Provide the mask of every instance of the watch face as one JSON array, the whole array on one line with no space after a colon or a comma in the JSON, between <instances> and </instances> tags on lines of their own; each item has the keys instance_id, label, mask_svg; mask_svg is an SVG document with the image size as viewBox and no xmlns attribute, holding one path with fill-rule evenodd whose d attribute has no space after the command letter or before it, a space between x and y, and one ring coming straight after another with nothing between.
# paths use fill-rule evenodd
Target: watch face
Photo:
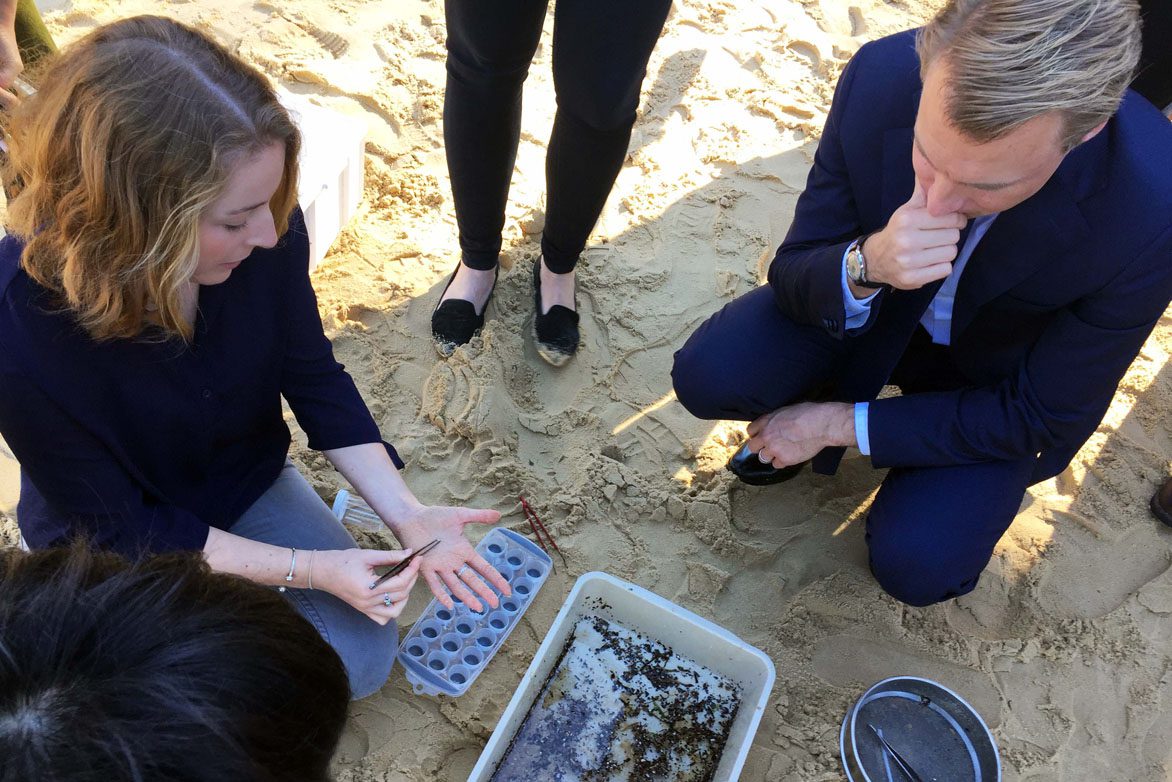
<instances>
[{"instance_id":1,"label":"watch face","mask_svg":"<svg viewBox=\"0 0 1172 782\"><path fill-rule=\"evenodd\" d=\"M847 253L846 264L846 272L851 281L858 283L862 280L862 270L857 249L853 248Z\"/></svg>"}]
</instances>

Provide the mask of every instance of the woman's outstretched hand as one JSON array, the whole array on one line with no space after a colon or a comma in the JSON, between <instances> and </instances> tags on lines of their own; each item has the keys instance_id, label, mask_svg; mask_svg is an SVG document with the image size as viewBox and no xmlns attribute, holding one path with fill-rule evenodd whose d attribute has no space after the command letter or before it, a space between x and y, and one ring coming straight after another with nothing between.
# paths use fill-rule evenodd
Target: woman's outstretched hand
<instances>
[{"instance_id":1,"label":"woman's outstretched hand","mask_svg":"<svg viewBox=\"0 0 1172 782\"><path fill-rule=\"evenodd\" d=\"M453 608L452 594L457 597L473 611L482 611L484 602L493 608L498 607L498 600L489 584L505 595L511 595L511 588L498 571L477 553L464 535L464 527L469 524L493 524L500 520L500 514L496 511L443 506L421 506L399 520L395 528L395 534L404 546L416 551L434 539L439 540L440 544L416 560L420 573L440 602L448 608Z\"/></svg>"},{"instance_id":2,"label":"woman's outstretched hand","mask_svg":"<svg viewBox=\"0 0 1172 782\"><path fill-rule=\"evenodd\" d=\"M411 550L380 550L347 549L343 550L320 550L312 553L314 587L331 593L382 626L398 617L406 604L410 591L418 576L420 560L416 559L401 573L372 589L371 584L379 578L375 568L397 564L410 555ZM299 560L298 569L303 567ZM308 568L309 564L307 560L304 567Z\"/></svg>"}]
</instances>

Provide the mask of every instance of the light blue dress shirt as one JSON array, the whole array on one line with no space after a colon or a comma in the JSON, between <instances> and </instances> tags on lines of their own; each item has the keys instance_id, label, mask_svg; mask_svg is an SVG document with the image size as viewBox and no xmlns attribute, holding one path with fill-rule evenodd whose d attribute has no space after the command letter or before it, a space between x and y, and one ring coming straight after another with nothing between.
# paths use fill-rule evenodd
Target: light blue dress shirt
<instances>
[{"instance_id":1,"label":"light blue dress shirt","mask_svg":"<svg viewBox=\"0 0 1172 782\"><path fill-rule=\"evenodd\" d=\"M961 275L973 251L996 217L996 213L975 218L964 245L954 263L952 271L945 279L920 321L936 344L949 345L952 316L956 293ZM841 269L841 282L844 300L845 314L845 330L861 327L869 317L871 304L878 292L862 300L857 300L851 292L846 271L846 254L844 252ZM869 432L868 427L869 402L855 403L854 412L856 435L860 452L870 456Z\"/></svg>"}]
</instances>

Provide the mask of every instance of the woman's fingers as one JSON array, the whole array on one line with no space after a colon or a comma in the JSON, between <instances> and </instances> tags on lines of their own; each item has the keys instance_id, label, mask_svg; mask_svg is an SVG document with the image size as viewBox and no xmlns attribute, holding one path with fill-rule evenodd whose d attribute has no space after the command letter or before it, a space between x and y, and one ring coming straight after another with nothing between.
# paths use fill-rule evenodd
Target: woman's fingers
<instances>
[{"instance_id":1,"label":"woman's fingers","mask_svg":"<svg viewBox=\"0 0 1172 782\"><path fill-rule=\"evenodd\" d=\"M482 579L489 583L505 596L509 596L513 593L511 587L501 574L486 560L474 550L472 556L468 558L467 565Z\"/></svg>"},{"instance_id":2,"label":"woman's fingers","mask_svg":"<svg viewBox=\"0 0 1172 782\"><path fill-rule=\"evenodd\" d=\"M406 590L394 590L380 591L368 601L371 607L385 606L388 601L393 604L403 602L407 600L410 594L410 589Z\"/></svg>"},{"instance_id":3,"label":"woman's fingers","mask_svg":"<svg viewBox=\"0 0 1172 782\"><path fill-rule=\"evenodd\" d=\"M472 558L453 575L467 587L474 592L478 598L492 608L498 607L499 603L497 595L489 585L485 578L481 576L479 570L472 565ZM500 579L507 589L507 582Z\"/></svg>"},{"instance_id":4,"label":"woman's fingers","mask_svg":"<svg viewBox=\"0 0 1172 782\"><path fill-rule=\"evenodd\" d=\"M484 607L477 595L455 571L447 571L439 574L443 582L454 596L458 597L469 609L475 612L481 612ZM484 587L490 597L492 595L491 591ZM485 601L489 598L481 594Z\"/></svg>"},{"instance_id":5,"label":"woman's fingers","mask_svg":"<svg viewBox=\"0 0 1172 782\"><path fill-rule=\"evenodd\" d=\"M401 562L414 552L410 547L402 550L378 550L372 549L368 550L364 549L359 550L364 561L369 567L392 566Z\"/></svg>"},{"instance_id":6,"label":"woman's fingers","mask_svg":"<svg viewBox=\"0 0 1172 782\"><path fill-rule=\"evenodd\" d=\"M497 510L460 508L459 520L464 524L474 523L475 524L495 524L500 520L501 515Z\"/></svg>"},{"instance_id":7,"label":"woman's fingers","mask_svg":"<svg viewBox=\"0 0 1172 782\"><path fill-rule=\"evenodd\" d=\"M756 437L769 421L773 414L772 413L768 413L759 417L748 424L747 431L750 438Z\"/></svg>"},{"instance_id":8,"label":"woman's fingers","mask_svg":"<svg viewBox=\"0 0 1172 782\"><path fill-rule=\"evenodd\" d=\"M421 564L420 560L417 558L410 563L402 572L381 583L377 583L379 579L376 575L368 587L373 591L402 590L404 585L413 584L419 572Z\"/></svg>"},{"instance_id":9,"label":"woman's fingers","mask_svg":"<svg viewBox=\"0 0 1172 782\"><path fill-rule=\"evenodd\" d=\"M422 574L425 581L432 592L444 607L450 610L454 608L454 603L444 586L444 582L441 579L437 571L429 569Z\"/></svg>"}]
</instances>

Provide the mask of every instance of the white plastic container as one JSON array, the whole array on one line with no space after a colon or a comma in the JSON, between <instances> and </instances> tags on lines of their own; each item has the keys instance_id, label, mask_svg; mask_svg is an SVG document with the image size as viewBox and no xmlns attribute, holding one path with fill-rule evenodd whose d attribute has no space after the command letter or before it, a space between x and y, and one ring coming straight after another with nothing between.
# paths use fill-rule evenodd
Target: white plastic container
<instances>
[{"instance_id":1,"label":"white plastic container","mask_svg":"<svg viewBox=\"0 0 1172 782\"><path fill-rule=\"evenodd\" d=\"M298 193L298 201L304 213L310 244L310 270L316 267L357 209L363 193L366 125L362 120L315 105L302 96L281 90L280 99L302 132L302 144L299 160L300 175Z\"/></svg>"},{"instance_id":2,"label":"white plastic container","mask_svg":"<svg viewBox=\"0 0 1172 782\"><path fill-rule=\"evenodd\" d=\"M580 577L566 600L493 732L469 778L469 782L487 782L502 759L564 648L579 617L593 615L609 619L667 645L680 655L689 658L730 679L741 687L742 698L714 777L719 782L738 779L773 686L776 671L769 657L722 628L643 588L601 572L589 572Z\"/></svg>"},{"instance_id":3,"label":"white plastic container","mask_svg":"<svg viewBox=\"0 0 1172 782\"><path fill-rule=\"evenodd\" d=\"M358 494L352 494L347 490L343 489L338 491L332 506L332 511L338 520L372 532L386 529L380 518L370 506Z\"/></svg>"}]
</instances>

